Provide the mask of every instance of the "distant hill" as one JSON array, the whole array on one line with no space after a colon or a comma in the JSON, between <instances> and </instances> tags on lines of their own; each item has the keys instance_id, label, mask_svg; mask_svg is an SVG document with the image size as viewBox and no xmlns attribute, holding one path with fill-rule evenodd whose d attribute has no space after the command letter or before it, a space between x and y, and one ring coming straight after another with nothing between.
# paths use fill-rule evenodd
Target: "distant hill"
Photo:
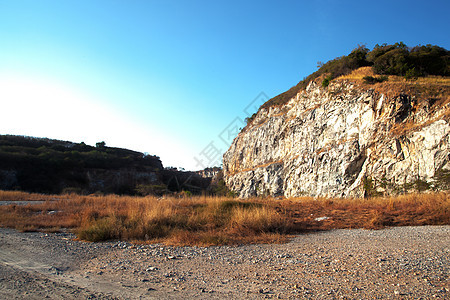
<instances>
[{"instance_id":1,"label":"distant hill","mask_svg":"<svg viewBox=\"0 0 450 300\"><path fill-rule=\"evenodd\" d=\"M202 177L192 172L182 172L174 170L165 170L159 157L121 148L107 147L104 142L97 143L95 147L80 143L24 136L0 135L0 189L47 193L77 192L86 194L98 192L105 193L128 194L132 195L161 194L184 191L199 193L207 188L211 179Z\"/></svg>"}]
</instances>

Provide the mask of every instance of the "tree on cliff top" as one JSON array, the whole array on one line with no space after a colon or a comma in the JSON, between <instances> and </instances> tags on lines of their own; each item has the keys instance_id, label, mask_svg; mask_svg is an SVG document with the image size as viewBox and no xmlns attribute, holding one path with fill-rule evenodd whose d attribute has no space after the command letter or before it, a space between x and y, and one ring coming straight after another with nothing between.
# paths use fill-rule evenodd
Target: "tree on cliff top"
<instances>
[{"instance_id":1,"label":"tree on cliff top","mask_svg":"<svg viewBox=\"0 0 450 300\"><path fill-rule=\"evenodd\" d=\"M402 42L391 45L376 45L372 51L363 46L359 46L353 50L349 55L336 58L324 64L320 62L318 70L307 77L289 90L269 100L260 107L263 108L285 104L300 91L304 88L313 80L323 75L327 74L328 81L343 75L347 75L356 69L366 66L372 66L374 73L384 75L410 76L415 77L431 75L450 76L450 51L438 46L433 45L417 46L409 48Z\"/></svg>"}]
</instances>

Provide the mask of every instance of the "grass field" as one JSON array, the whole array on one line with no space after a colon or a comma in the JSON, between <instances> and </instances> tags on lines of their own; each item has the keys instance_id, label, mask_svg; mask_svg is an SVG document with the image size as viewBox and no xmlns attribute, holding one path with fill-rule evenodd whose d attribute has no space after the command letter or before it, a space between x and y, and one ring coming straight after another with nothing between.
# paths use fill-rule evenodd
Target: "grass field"
<instances>
[{"instance_id":1,"label":"grass field","mask_svg":"<svg viewBox=\"0 0 450 300\"><path fill-rule=\"evenodd\" d=\"M112 195L102 196L58 195L45 195L16 192L0 191L0 201L13 201L44 200L44 203L0 206L0 226L13 228L23 231L36 231L55 232L63 230L72 230L80 240L95 241L118 239L149 243L160 242L172 245L212 245L254 243L273 243L287 241L292 234L299 234L313 231L343 228L355 228L378 229L389 226L436 225L450 225L450 196L446 193L422 194L413 194L389 198L353 199L330 199L304 198L285 199L259 198L244 200L222 197L192 197L180 198L132 197Z\"/></svg>"}]
</instances>

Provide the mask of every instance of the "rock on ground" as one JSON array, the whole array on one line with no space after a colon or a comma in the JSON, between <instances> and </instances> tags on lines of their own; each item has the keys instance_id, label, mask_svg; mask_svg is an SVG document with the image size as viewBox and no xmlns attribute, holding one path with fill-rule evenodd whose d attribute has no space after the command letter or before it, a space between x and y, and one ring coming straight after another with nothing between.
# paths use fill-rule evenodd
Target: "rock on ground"
<instances>
[{"instance_id":1,"label":"rock on ground","mask_svg":"<svg viewBox=\"0 0 450 300\"><path fill-rule=\"evenodd\" d=\"M60 299L194 299L262 299L266 298L285 299L449 299L449 264L450 226L427 226L423 227L395 227L376 231L366 230L335 230L296 236L288 243L271 245L253 245L209 247L169 247L161 245L135 245L125 242L87 243L72 240L74 236L67 234L22 233L8 229L0 229L0 299L41 299L45 298Z\"/></svg>"}]
</instances>

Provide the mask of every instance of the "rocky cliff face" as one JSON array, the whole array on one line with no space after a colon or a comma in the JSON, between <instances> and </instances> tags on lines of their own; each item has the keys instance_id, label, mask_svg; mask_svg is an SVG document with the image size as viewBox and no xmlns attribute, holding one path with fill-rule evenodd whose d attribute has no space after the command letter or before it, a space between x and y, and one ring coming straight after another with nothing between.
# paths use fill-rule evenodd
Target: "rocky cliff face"
<instances>
[{"instance_id":1,"label":"rocky cliff face","mask_svg":"<svg viewBox=\"0 0 450 300\"><path fill-rule=\"evenodd\" d=\"M228 187L242 197L265 195L293 197L302 196L359 197L376 194L393 194L413 189L447 189L449 181L449 136L450 132L448 94L444 94L443 99L419 100L414 96L400 92L393 96L378 92L369 86L356 85L344 80L335 80L325 89L319 83L311 82L305 90L300 92L285 105L260 109L255 118L236 138L223 158L224 179Z\"/></svg>"}]
</instances>

